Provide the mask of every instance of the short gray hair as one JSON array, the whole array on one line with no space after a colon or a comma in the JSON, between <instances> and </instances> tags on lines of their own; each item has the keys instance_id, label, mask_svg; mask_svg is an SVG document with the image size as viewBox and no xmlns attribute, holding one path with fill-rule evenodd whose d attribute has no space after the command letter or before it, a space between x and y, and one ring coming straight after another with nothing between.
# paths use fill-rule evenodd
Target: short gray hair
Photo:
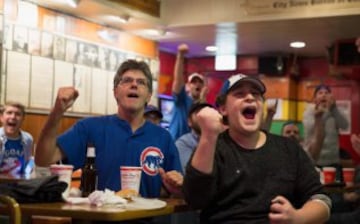
<instances>
[{"instance_id":1,"label":"short gray hair","mask_svg":"<svg viewBox=\"0 0 360 224\"><path fill-rule=\"evenodd\" d=\"M152 75L149 66L143 61L138 61L131 59L130 59L123 62L118 69L114 77L113 84L114 84L113 88L115 89L119 83L123 74L129 70L139 70L143 72L147 80L147 85L151 93L152 91Z\"/></svg>"}]
</instances>

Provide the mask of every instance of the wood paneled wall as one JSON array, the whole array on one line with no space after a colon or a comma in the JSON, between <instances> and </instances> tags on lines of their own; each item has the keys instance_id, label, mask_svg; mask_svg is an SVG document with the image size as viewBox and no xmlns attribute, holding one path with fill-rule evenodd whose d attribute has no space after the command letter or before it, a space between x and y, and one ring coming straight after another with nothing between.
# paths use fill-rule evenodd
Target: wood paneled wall
<instances>
[{"instance_id":1,"label":"wood paneled wall","mask_svg":"<svg viewBox=\"0 0 360 224\"><path fill-rule=\"evenodd\" d=\"M24 130L28 132L32 135L34 139L34 143L37 143L41 131L48 117L48 114L27 113L25 117L25 119L22 126L22 130ZM62 118L60 127L58 131L59 135L65 131L73 125L77 120L81 119L81 117L76 117L66 116Z\"/></svg>"}]
</instances>

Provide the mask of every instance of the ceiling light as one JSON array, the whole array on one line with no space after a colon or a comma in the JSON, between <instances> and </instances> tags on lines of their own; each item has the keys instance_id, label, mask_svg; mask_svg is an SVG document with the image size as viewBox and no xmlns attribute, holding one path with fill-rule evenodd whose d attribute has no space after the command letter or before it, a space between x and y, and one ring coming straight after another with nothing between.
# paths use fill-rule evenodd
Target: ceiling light
<instances>
[{"instance_id":1,"label":"ceiling light","mask_svg":"<svg viewBox=\"0 0 360 224\"><path fill-rule=\"evenodd\" d=\"M153 36L162 36L166 35L166 30L164 29L147 29L142 32L146 35Z\"/></svg>"},{"instance_id":2,"label":"ceiling light","mask_svg":"<svg viewBox=\"0 0 360 224\"><path fill-rule=\"evenodd\" d=\"M80 1L81 0L66 0L67 2L71 7L76 8L78 5Z\"/></svg>"},{"instance_id":3,"label":"ceiling light","mask_svg":"<svg viewBox=\"0 0 360 224\"><path fill-rule=\"evenodd\" d=\"M216 52L217 51L217 47L215 46L208 46L204 49L206 49L206 51L212 52Z\"/></svg>"},{"instance_id":4,"label":"ceiling light","mask_svg":"<svg viewBox=\"0 0 360 224\"><path fill-rule=\"evenodd\" d=\"M291 42L290 45L292 48L302 48L306 46L305 42L299 41L294 41L296 42Z\"/></svg>"}]
</instances>

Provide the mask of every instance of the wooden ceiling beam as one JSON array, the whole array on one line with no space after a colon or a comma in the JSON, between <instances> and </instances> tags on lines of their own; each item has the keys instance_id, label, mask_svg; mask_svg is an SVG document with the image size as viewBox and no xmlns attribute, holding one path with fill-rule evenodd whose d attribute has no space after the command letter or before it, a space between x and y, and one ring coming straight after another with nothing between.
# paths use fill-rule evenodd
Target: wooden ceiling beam
<instances>
[{"instance_id":1,"label":"wooden ceiling beam","mask_svg":"<svg viewBox=\"0 0 360 224\"><path fill-rule=\"evenodd\" d=\"M160 17L160 0L108 0L114 3L120 4L131 9L140 11L147 14L152 15L150 16Z\"/></svg>"}]
</instances>

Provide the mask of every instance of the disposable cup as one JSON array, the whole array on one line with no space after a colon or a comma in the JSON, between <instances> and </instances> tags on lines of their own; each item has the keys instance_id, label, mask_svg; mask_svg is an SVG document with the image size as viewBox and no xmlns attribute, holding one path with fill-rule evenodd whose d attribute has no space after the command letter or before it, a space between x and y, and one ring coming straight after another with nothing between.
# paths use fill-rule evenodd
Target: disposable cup
<instances>
[{"instance_id":1,"label":"disposable cup","mask_svg":"<svg viewBox=\"0 0 360 224\"><path fill-rule=\"evenodd\" d=\"M346 185L347 186L353 186L354 184L355 168L343 168L342 170L343 174L343 178Z\"/></svg>"},{"instance_id":2,"label":"disposable cup","mask_svg":"<svg viewBox=\"0 0 360 224\"><path fill-rule=\"evenodd\" d=\"M138 193L139 193L140 188L141 176L142 171L142 167L132 166L120 166L120 172L121 186L121 190L129 189L133 190Z\"/></svg>"},{"instance_id":3,"label":"disposable cup","mask_svg":"<svg viewBox=\"0 0 360 224\"><path fill-rule=\"evenodd\" d=\"M34 177L40 177L38 178L43 177L49 176L51 175L50 168L48 167L43 167L35 166L34 171L32 174Z\"/></svg>"},{"instance_id":4,"label":"disposable cup","mask_svg":"<svg viewBox=\"0 0 360 224\"><path fill-rule=\"evenodd\" d=\"M73 168L75 168L71 165L65 164L54 164L50 165L50 172L52 175L56 175L58 176L58 180L61 181L66 182L68 185L66 189L62 194L63 198L67 198L69 195L69 193L71 185L72 176Z\"/></svg>"},{"instance_id":5,"label":"disposable cup","mask_svg":"<svg viewBox=\"0 0 360 224\"><path fill-rule=\"evenodd\" d=\"M334 167L323 167L322 169L324 181L325 184L333 183L335 182L336 172L336 168Z\"/></svg>"}]
</instances>

